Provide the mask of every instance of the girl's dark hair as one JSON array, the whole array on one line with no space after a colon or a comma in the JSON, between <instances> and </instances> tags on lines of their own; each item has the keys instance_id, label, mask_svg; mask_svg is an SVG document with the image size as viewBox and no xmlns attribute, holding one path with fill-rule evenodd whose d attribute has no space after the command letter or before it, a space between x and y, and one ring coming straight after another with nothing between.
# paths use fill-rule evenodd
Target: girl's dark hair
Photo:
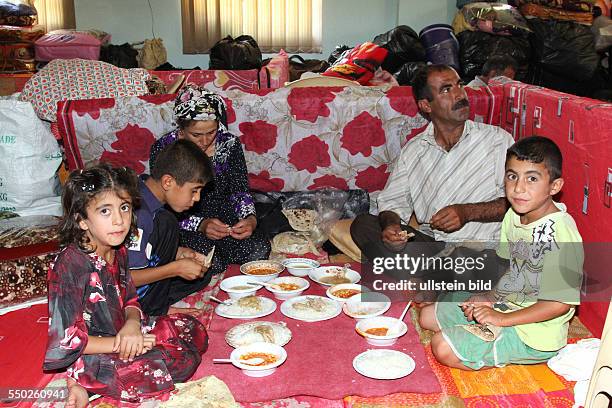
<instances>
[{"instance_id":1,"label":"girl's dark hair","mask_svg":"<svg viewBox=\"0 0 612 408\"><path fill-rule=\"evenodd\" d=\"M85 231L79 226L79 222L87 218L87 207L91 200L101 193L108 192L114 192L120 197L128 195L132 203L132 208L138 207L140 203L140 192L138 186L138 180L133 170L125 167L115 168L105 162L83 170L76 170L71 173L64 187L62 195L63 217L60 222L59 227L60 245L64 247L74 243L82 250L89 252L93 251L88 245L90 241ZM129 233L124 242L128 242L137 232L135 215L133 214Z\"/></svg>"}]
</instances>

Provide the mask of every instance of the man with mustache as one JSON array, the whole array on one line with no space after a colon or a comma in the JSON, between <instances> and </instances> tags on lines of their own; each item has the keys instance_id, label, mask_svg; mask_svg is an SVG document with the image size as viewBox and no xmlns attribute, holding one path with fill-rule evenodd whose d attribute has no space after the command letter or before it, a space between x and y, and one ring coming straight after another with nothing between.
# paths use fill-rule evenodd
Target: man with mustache
<instances>
[{"instance_id":1,"label":"man with mustache","mask_svg":"<svg viewBox=\"0 0 612 408\"><path fill-rule=\"evenodd\" d=\"M470 107L462 80L454 69L445 65L429 65L417 72L413 87L414 97L422 114L431 121L425 130L407 143L391 168L391 173L384 189L378 196L379 216L363 215L356 218L351 226L351 235L364 257L373 262L379 257L395 257L399 253L414 257L431 257L450 247L451 256L462 256L463 252L446 244L478 243L479 248L495 248L500 232L500 223L507 209L507 202L504 195L504 167L506 151L514 142L510 134L501 128L469 120ZM420 276L433 271L429 270L408 271L413 276ZM419 225L418 229L407 225L413 214ZM415 234L407 243L406 232Z\"/></svg>"}]
</instances>

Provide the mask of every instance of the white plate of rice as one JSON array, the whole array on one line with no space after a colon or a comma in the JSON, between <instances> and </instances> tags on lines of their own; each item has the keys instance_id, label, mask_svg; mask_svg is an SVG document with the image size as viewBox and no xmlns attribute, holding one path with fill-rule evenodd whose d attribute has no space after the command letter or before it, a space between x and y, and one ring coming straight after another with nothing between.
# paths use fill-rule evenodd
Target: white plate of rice
<instances>
[{"instance_id":1,"label":"white plate of rice","mask_svg":"<svg viewBox=\"0 0 612 408\"><path fill-rule=\"evenodd\" d=\"M340 304L326 297L311 295L306 295L289 299L282 303L280 309L282 314L293 319L308 322L314 322L326 320L333 318L341 313L341 308Z\"/></svg>"},{"instance_id":2,"label":"white plate of rice","mask_svg":"<svg viewBox=\"0 0 612 408\"><path fill-rule=\"evenodd\" d=\"M268 298L260 296L251 296L238 299L232 301L234 302L230 305L219 304L215 309L216 314L222 317L233 319L251 319L266 316L274 312L277 306L275 302Z\"/></svg>"},{"instance_id":3,"label":"white plate of rice","mask_svg":"<svg viewBox=\"0 0 612 408\"><path fill-rule=\"evenodd\" d=\"M353 366L356 371L362 375L371 378L385 380L389 380L398 379L406 376L413 372L416 366L415 362L411 357L404 353L399 351L387 349L370 349L356 356L353 361Z\"/></svg>"}]
</instances>

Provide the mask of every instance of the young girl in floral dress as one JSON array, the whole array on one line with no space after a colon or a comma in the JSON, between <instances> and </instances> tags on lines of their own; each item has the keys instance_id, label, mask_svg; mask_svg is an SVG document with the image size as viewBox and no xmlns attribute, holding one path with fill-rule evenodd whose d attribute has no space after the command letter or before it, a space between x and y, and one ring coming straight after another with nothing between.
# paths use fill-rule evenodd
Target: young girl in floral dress
<instances>
[{"instance_id":1,"label":"young girl in floral dress","mask_svg":"<svg viewBox=\"0 0 612 408\"><path fill-rule=\"evenodd\" d=\"M125 168L115 168L102 164L89 169L73 172L66 183L62 199L64 216L60 224L60 238L63 249L56 259L49 274L49 337L43 369L48 370L67 369L69 393L66 407L85 407L88 401L88 392L123 400L136 402L173 390L175 382L182 382L191 377L201 361L201 354L207 349L208 339L203 325L193 317L181 314L149 319L142 313L127 264L127 250L125 245L135 231L133 208L139 202L139 192L134 172Z\"/></svg>"}]
</instances>

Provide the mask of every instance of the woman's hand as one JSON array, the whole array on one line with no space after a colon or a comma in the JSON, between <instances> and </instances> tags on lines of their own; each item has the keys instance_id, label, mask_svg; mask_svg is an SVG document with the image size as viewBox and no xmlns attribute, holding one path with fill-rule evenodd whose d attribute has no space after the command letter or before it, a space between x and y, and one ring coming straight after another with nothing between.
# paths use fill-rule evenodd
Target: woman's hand
<instances>
[{"instance_id":1,"label":"woman's hand","mask_svg":"<svg viewBox=\"0 0 612 408\"><path fill-rule=\"evenodd\" d=\"M142 355L144 343L144 338L141 332L140 322L133 319L128 319L115 337L113 348L113 352L117 352L119 355L119 359L125 362L129 362L133 361L135 356Z\"/></svg>"},{"instance_id":2,"label":"woman's hand","mask_svg":"<svg viewBox=\"0 0 612 408\"><path fill-rule=\"evenodd\" d=\"M239 240L245 239L252 235L257 225L257 221L255 216L251 215L246 218L239 221L233 226L231 228L230 234L232 238Z\"/></svg>"},{"instance_id":3,"label":"woman's hand","mask_svg":"<svg viewBox=\"0 0 612 408\"><path fill-rule=\"evenodd\" d=\"M211 218L203 221L200 226L200 231L204 233L208 239L215 240L222 239L230 235L230 226L222 222L216 218Z\"/></svg>"}]
</instances>

